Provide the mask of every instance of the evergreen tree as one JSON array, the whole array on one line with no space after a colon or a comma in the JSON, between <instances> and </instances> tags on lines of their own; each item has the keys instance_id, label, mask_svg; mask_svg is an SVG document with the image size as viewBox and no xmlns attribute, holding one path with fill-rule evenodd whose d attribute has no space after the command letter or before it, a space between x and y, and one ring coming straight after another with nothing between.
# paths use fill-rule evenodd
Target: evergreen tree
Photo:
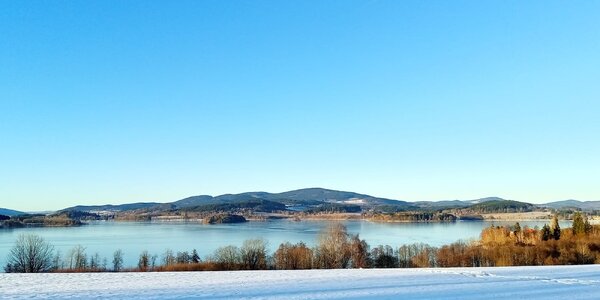
<instances>
[{"instance_id":1,"label":"evergreen tree","mask_svg":"<svg viewBox=\"0 0 600 300\"><path fill-rule=\"evenodd\" d=\"M200 256L198 254L196 249L193 249L192 254L192 255L191 259L193 263L199 263L200 261Z\"/></svg>"},{"instance_id":2,"label":"evergreen tree","mask_svg":"<svg viewBox=\"0 0 600 300\"><path fill-rule=\"evenodd\" d=\"M554 215L550 227L552 233L552 237L556 240L559 240L561 235L561 231L557 215Z\"/></svg>"},{"instance_id":3,"label":"evergreen tree","mask_svg":"<svg viewBox=\"0 0 600 300\"><path fill-rule=\"evenodd\" d=\"M514 226L514 232L515 234L520 233L522 229L521 228L520 224L517 221L516 224Z\"/></svg>"},{"instance_id":4,"label":"evergreen tree","mask_svg":"<svg viewBox=\"0 0 600 300\"><path fill-rule=\"evenodd\" d=\"M541 237L543 241L546 241L553 237L552 236L550 228L547 224L544 224L541 231L542 235Z\"/></svg>"},{"instance_id":5,"label":"evergreen tree","mask_svg":"<svg viewBox=\"0 0 600 300\"><path fill-rule=\"evenodd\" d=\"M572 227L573 229L573 233L576 235L582 235L586 233L586 227L584 219L580 212L575 212L573 216L573 223Z\"/></svg>"},{"instance_id":6,"label":"evergreen tree","mask_svg":"<svg viewBox=\"0 0 600 300\"><path fill-rule=\"evenodd\" d=\"M590 234L592 232L593 228L591 224L590 224L588 219L587 216L584 216L584 222L585 232L586 234Z\"/></svg>"}]
</instances>

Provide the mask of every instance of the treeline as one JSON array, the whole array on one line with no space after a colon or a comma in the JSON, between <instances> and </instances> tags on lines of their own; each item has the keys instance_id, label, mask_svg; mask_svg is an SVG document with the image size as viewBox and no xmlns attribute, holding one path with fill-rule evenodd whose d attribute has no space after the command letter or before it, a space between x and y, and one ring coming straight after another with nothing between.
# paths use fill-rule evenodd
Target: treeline
<instances>
[{"instance_id":1,"label":"treeline","mask_svg":"<svg viewBox=\"0 0 600 300\"><path fill-rule=\"evenodd\" d=\"M0 228L11 228L34 227L61 227L78 226L84 224L78 219L72 218L67 215L63 214L50 215L48 216L40 214L28 214L24 215L21 215L9 217L8 216L0 215Z\"/></svg>"},{"instance_id":2,"label":"treeline","mask_svg":"<svg viewBox=\"0 0 600 300\"><path fill-rule=\"evenodd\" d=\"M454 214L439 212L398 212L394 213L385 213L373 214L367 217L368 219L373 221L388 222L452 222L457 220L457 218Z\"/></svg>"},{"instance_id":3,"label":"treeline","mask_svg":"<svg viewBox=\"0 0 600 300\"><path fill-rule=\"evenodd\" d=\"M582 264L600 263L600 226L591 226L584 215L576 213L574 219L572 228L561 229L555 216L550 224L540 228L521 227L519 222L512 226L503 227L491 226L483 230L479 240L468 242L458 242L440 247L434 247L420 243L395 247L384 245L370 247L367 242L356 235L349 234L344 226L339 224L333 225L320 233L316 245L312 248L303 243L282 243L274 253L269 253L266 240L254 239L245 241L241 246L229 246L221 247L202 260L196 250L177 252L169 250L160 255L152 254L147 251L141 253L136 267L123 268L123 252L117 249L111 260L102 259L96 254L89 256L85 253L85 248L78 246L63 257L58 253L52 251L52 247L37 236L20 236L11 252L5 272L79 272L102 271L192 271L243 270L259 270L276 269L283 270L306 269L369 268L457 267L512 266ZM43 248L45 251L33 251L47 254L33 259L27 257L27 253L32 253L31 247Z\"/></svg>"},{"instance_id":4,"label":"treeline","mask_svg":"<svg viewBox=\"0 0 600 300\"><path fill-rule=\"evenodd\" d=\"M246 200L241 200L233 202L223 203L216 203L200 205L177 210L185 213L196 212L233 212L237 213L252 212L267 212L286 211L286 205L278 202L261 199L248 199Z\"/></svg>"},{"instance_id":5,"label":"treeline","mask_svg":"<svg viewBox=\"0 0 600 300\"><path fill-rule=\"evenodd\" d=\"M309 214L328 213L360 213L362 210L360 206L356 205L347 204L329 203L324 203L310 208L309 208L304 212Z\"/></svg>"},{"instance_id":6,"label":"treeline","mask_svg":"<svg viewBox=\"0 0 600 300\"><path fill-rule=\"evenodd\" d=\"M472 206L457 210L465 214L472 214L495 213L515 213L530 212L535 210L536 206L532 204L528 203L511 200L493 200L472 205Z\"/></svg>"}]
</instances>

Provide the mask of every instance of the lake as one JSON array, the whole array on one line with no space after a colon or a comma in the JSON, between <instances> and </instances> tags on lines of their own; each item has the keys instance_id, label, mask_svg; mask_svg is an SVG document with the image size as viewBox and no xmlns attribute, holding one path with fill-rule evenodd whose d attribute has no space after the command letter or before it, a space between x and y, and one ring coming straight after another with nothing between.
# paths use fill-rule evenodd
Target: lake
<instances>
[{"instance_id":1,"label":"lake","mask_svg":"<svg viewBox=\"0 0 600 300\"><path fill-rule=\"evenodd\" d=\"M312 247L316 241L319 231L328 226L333 221L302 221L276 220L272 221L209 225L192 222L93 222L88 225L77 227L57 227L35 228L5 229L0 231L0 271L5 266L6 258L18 235L23 234L36 234L42 236L64 255L74 246L81 245L87 248L87 254L91 255L97 252L111 263L113 251L123 249L125 266L135 266L140 253L144 250L160 256L167 248L176 251L190 251L196 248L202 259L221 246L232 245L241 246L244 240L252 238L263 238L269 242L269 249L271 253L284 241L296 242L303 241ZM516 222L500 221L461 221L450 223L379 223L357 220L339 221L345 225L350 233L358 234L372 246L389 244L396 248L401 245L421 242L436 246L447 244L460 240L477 239L482 229L491 225L511 225ZM521 226L543 226L544 221L521 221ZM570 227L570 222L560 222L562 227Z\"/></svg>"}]
</instances>

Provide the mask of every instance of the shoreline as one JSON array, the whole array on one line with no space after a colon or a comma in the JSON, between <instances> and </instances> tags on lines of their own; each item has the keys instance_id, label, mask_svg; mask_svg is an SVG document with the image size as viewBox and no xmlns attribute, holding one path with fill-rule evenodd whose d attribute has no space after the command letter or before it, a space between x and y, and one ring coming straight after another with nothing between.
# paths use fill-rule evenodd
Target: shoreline
<instances>
[{"instance_id":1,"label":"shoreline","mask_svg":"<svg viewBox=\"0 0 600 300\"><path fill-rule=\"evenodd\" d=\"M482 219L462 219L459 217L455 220L384 220L367 217L359 213L337 213L335 214L301 215L286 215L280 214L253 216L244 216L247 222L218 223L221 224L242 224L250 222L263 222L276 221L299 222L309 222L313 221L317 222L328 221L334 222L345 221L362 221L376 223L444 223L467 222L485 222L489 223L500 222L550 222L551 217L532 217L514 213L482 215ZM157 216L149 218L142 218L138 219L130 218L121 218L97 220L81 220L81 224L70 224L66 225L54 224L33 223L25 224L21 226L0 226L0 230L28 228L63 228L84 226L98 222L140 223L194 223L202 225L215 225L204 223L204 218L186 218L182 216ZM600 218L589 217L590 224L600 224ZM569 219L563 219L560 221L573 221ZM521 217L515 216L520 215Z\"/></svg>"}]
</instances>

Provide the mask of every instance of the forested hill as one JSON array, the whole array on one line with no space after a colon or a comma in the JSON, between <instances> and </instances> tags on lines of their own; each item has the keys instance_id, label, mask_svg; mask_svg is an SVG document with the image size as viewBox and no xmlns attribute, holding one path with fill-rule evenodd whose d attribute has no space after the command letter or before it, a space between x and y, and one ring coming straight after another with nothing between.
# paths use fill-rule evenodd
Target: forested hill
<instances>
[{"instance_id":1,"label":"forested hill","mask_svg":"<svg viewBox=\"0 0 600 300\"><path fill-rule=\"evenodd\" d=\"M600 201L582 201L570 199L567 200L552 202L544 204L545 208L546 207L557 209L580 209L585 211L589 211L600 210Z\"/></svg>"},{"instance_id":2,"label":"forested hill","mask_svg":"<svg viewBox=\"0 0 600 300\"><path fill-rule=\"evenodd\" d=\"M166 203L144 202L116 205L76 206L64 209L68 211L90 211L94 212L103 211L115 212L132 211L176 211L180 210L193 211L206 211L213 210L224 211L242 209L264 212L271 212L285 210L300 210L310 212L359 212L374 211L387 212L420 211L430 212L435 211L468 210L469 213L477 213L525 212L544 208L528 203L504 199L496 197L490 197L471 200L455 200L410 202L372 196L358 193L317 188L308 188L279 193L257 192L250 192L235 194L226 194L218 196L202 195L190 197Z\"/></svg>"},{"instance_id":3,"label":"forested hill","mask_svg":"<svg viewBox=\"0 0 600 300\"><path fill-rule=\"evenodd\" d=\"M138 203L133 203L117 205L105 204L107 205L87 205L89 206L82 205L71 207L64 209L66 211L124 211L142 209L148 208L155 207L162 205L161 203L147 202L142 202Z\"/></svg>"},{"instance_id":4,"label":"forested hill","mask_svg":"<svg viewBox=\"0 0 600 300\"><path fill-rule=\"evenodd\" d=\"M537 208L535 205L528 203L511 200L495 200L486 202L474 204L467 209L471 210L474 213L507 213L524 212L528 212L532 211Z\"/></svg>"},{"instance_id":5,"label":"forested hill","mask_svg":"<svg viewBox=\"0 0 600 300\"><path fill-rule=\"evenodd\" d=\"M2 208L0 208L0 215L10 216L14 216L26 214L25 212L18 211L10 209Z\"/></svg>"},{"instance_id":6,"label":"forested hill","mask_svg":"<svg viewBox=\"0 0 600 300\"><path fill-rule=\"evenodd\" d=\"M158 210L169 209L188 209L193 208L228 205L241 206L261 200L263 204L268 204L269 208L273 208L277 206L272 203L275 202L290 207L317 207L326 204L334 204L365 207L371 207L381 205L390 205L405 210L416 209L417 207L405 201L382 198L351 192L340 191L317 188L310 188L279 193L257 192L249 192L237 194L226 194L214 197L207 195L194 196L167 203L157 203L149 202L115 205L77 206L67 208L64 210L97 211L121 211L145 209L154 209Z\"/></svg>"}]
</instances>

